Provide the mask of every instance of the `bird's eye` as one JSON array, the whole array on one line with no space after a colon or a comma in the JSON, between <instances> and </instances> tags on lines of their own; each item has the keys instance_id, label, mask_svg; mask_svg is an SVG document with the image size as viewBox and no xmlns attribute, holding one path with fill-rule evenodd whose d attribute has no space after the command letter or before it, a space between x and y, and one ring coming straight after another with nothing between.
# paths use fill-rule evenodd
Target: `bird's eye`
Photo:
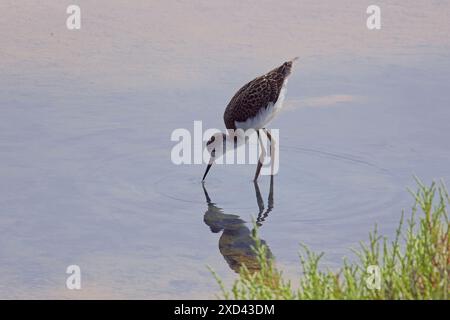
<instances>
[{"instance_id":1,"label":"bird's eye","mask_svg":"<svg viewBox=\"0 0 450 320\"><path fill-rule=\"evenodd\" d=\"M213 137L215 136L211 137L209 141L208 140L207 145L209 145L215 141L215 137Z\"/></svg>"}]
</instances>

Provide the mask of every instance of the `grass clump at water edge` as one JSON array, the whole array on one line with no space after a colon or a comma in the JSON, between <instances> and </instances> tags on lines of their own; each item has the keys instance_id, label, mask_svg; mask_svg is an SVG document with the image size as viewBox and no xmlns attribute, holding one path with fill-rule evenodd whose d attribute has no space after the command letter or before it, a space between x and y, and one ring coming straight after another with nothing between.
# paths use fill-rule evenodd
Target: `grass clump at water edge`
<instances>
[{"instance_id":1,"label":"grass clump at water edge","mask_svg":"<svg viewBox=\"0 0 450 320\"><path fill-rule=\"evenodd\" d=\"M268 248L260 240L256 232L254 250L258 259L259 271L250 271L245 265L241 267L238 278L234 282L231 288L227 289L217 274L211 270L221 289L223 298L228 299L384 299L448 299L450 286L449 274L450 256L449 222L447 209L450 202L450 198L444 184L433 183L428 187L418 180L418 192L411 192L415 201L410 218L404 223L404 214L400 220L393 242L378 234L377 227L369 234L369 244L360 243L360 249L354 251L357 256L356 262L350 264L345 258L341 268L336 271L322 270L319 263L324 253L318 254L302 245L300 256L302 275L295 289L276 266L273 258L268 258ZM377 274L373 278L368 271L375 266ZM378 284L375 279L379 279Z\"/></svg>"}]
</instances>

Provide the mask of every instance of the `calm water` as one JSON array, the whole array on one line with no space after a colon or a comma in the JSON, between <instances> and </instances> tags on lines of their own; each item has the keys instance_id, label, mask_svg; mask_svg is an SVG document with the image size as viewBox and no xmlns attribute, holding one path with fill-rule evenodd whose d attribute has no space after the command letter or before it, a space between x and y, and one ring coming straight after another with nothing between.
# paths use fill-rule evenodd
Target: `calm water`
<instances>
[{"instance_id":1,"label":"calm water","mask_svg":"<svg viewBox=\"0 0 450 320\"><path fill-rule=\"evenodd\" d=\"M376 222L386 235L392 235L403 208L408 212L413 202L405 187L414 187L413 174L428 182L437 177L450 181L450 46L449 3L442 1L410 1L407 8L401 1L378 1L382 9L382 31L367 31L365 24L365 6L355 1L248 1L230 1L214 4L204 1L134 1L132 5L122 1L78 1L82 10L82 30L65 30L65 7L50 1L31 3L4 0L0 5L0 114L0 298L213 298L219 289L206 267L210 266L229 284L235 277L234 270L244 261L252 266L251 243L252 217L262 223L260 233L280 267L293 279L301 273L297 254L301 241L315 250L325 252L324 266L336 267L366 235ZM285 109L270 126L280 129L280 172L272 181L263 176L255 186L252 182L255 166L221 166L212 169L204 189L200 181L204 165L174 166L170 159L172 130L179 128L193 129L193 120L202 120L204 127L223 128L222 113L231 96L242 84L297 55L302 58L289 83ZM66 266L77 263L82 269L82 291L74 292L65 289Z\"/></svg>"}]
</instances>

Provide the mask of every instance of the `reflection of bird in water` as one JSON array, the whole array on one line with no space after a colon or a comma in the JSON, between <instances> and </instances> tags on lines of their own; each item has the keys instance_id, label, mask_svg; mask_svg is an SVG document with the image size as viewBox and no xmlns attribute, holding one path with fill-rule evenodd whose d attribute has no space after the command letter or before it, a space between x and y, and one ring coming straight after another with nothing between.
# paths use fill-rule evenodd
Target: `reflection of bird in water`
<instances>
[{"instance_id":1,"label":"reflection of bird in water","mask_svg":"<svg viewBox=\"0 0 450 320\"><path fill-rule=\"evenodd\" d=\"M224 115L224 121L229 134L221 133L217 133L212 136L207 143L207 149L210 154L210 160L205 172L202 180L204 181L209 171L217 156L216 152L226 146L226 141L233 141L237 136L238 129L246 130L253 129L257 131L259 144L261 142L261 154L258 163L254 179L256 181L260 173L261 168L263 164L266 152L260 139L260 129L266 134L270 142L270 156L272 164L274 163L275 149L274 147L275 141L265 127L277 114L281 110L287 88L288 78L292 71L293 63L299 58L294 58L293 60L285 62L280 66L261 76L256 78L248 83L238 90L231 100L226 108ZM273 174L273 165L272 167L272 176Z\"/></svg>"},{"instance_id":2,"label":"reflection of bird in water","mask_svg":"<svg viewBox=\"0 0 450 320\"><path fill-rule=\"evenodd\" d=\"M224 213L222 208L218 207L211 200L203 184L203 188L207 203L208 208L204 215L204 221L210 228L213 233L218 233L223 230L219 240L219 249L224 258L232 270L236 272L244 265L252 272L259 270L259 265L256 254L253 250L255 243L253 237L255 230L249 230L244 221L237 215L228 214ZM270 189L268 209L264 212L264 203L257 183L255 182L255 191L259 209L258 217L256 221L257 225L261 226L263 222L273 208L273 177L270 184ZM261 244L267 246L265 241L261 239ZM268 251L268 257L272 256L269 248Z\"/></svg>"},{"instance_id":3,"label":"reflection of bird in water","mask_svg":"<svg viewBox=\"0 0 450 320\"><path fill-rule=\"evenodd\" d=\"M258 185L256 181L254 183L256 196L259 209L258 217L257 218L256 222L258 226L262 226L262 224L268 216L269 214L272 210L274 205L273 190L273 176L271 176L270 182L270 186L268 200L268 206L267 210L264 210L264 202L261 196L260 190Z\"/></svg>"}]
</instances>

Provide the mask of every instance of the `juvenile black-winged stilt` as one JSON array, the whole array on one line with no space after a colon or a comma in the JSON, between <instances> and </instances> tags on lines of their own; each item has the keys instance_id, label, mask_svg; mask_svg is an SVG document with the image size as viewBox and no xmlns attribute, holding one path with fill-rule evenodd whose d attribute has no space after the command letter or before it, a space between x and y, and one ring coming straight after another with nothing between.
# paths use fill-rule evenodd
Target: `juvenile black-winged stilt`
<instances>
[{"instance_id":1,"label":"juvenile black-winged stilt","mask_svg":"<svg viewBox=\"0 0 450 320\"><path fill-rule=\"evenodd\" d=\"M225 125L230 134L228 136L223 133L218 133L212 136L206 144L211 156L202 180L204 181L216 157L215 153L217 148L221 148L227 139L235 139L232 133L239 129L245 130L250 129L256 130L261 148L261 153L259 158L254 180L257 180L266 154L263 144L260 139L260 135L259 130L263 130L270 142L270 153L272 164L274 163L275 149L274 147L275 141L265 127L277 114L281 110L287 88L287 83L294 61L299 58L295 58L289 61L261 76L256 78L245 85L234 95L226 108L224 115L224 119Z\"/></svg>"}]
</instances>

